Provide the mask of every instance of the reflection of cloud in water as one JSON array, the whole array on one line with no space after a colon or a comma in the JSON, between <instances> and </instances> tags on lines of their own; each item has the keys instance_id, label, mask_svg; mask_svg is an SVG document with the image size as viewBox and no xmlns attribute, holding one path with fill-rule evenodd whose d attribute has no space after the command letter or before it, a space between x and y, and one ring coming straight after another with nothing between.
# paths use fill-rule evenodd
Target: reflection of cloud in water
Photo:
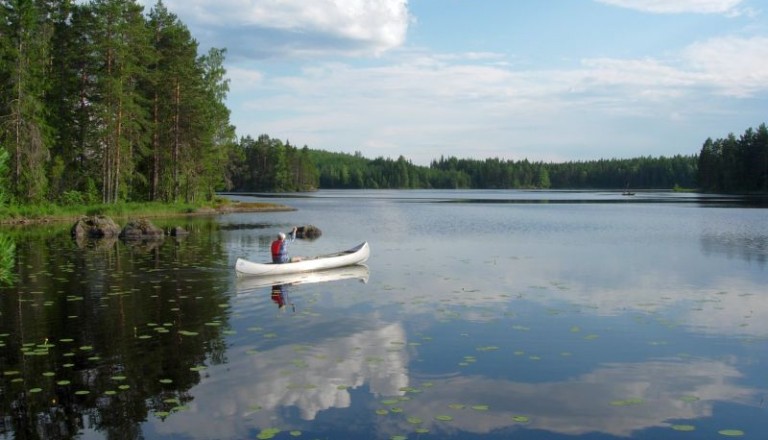
<instances>
[{"instance_id":1,"label":"reflection of cloud in water","mask_svg":"<svg viewBox=\"0 0 768 440\"><path fill-rule=\"evenodd\" d=\"M404 394L399 389L408 385L406 350L394 349L406 342L405 330L398 324L390 324L377 329L366 330L347 336L323 341L309 345L287 345L249 355L239 356L232 362L224 366L211 369L209 378L205 378L192 391L195 397L188 411L178 413L161 423L156 423L155 430L166 433L190 432L194 437L215 438L241 438L253 426L274 426L285 408L296 407L304 420L313 420L319 411L335 408L346 408L350 406L350 393L346 388L355 388L367 385L373 394L390 396ZM217 368L226 368L227 372L217 372ZM246 352L248 346L237 348Z\"/></svg>"},{"instance_id":2,"label":"reflection of cloud in water","mask_svg":"<svg viewBox=\"0 0 768 440\"><path fill-rule=\"evenodd\" d=\"M735 276L718 276L715 270L708 271L708 280L700 284L688 274L663 266L648 270L625 270L620 259L605 262L606 267L595 273L560 264L556 260L547 265L535 258L506 259L498 258L495 265L475 265L471 283L466 281L458 270L446 270L443 276L426 275L416 272L401 277L402 288L389 285L387 295L376 297L379 302L401 303L408 314L428 313L441 317L443 307L462 305L461 319L481 322L498 318L501 310L515 310L517 300L530 301L557 308L567 304L577 307L580 312L596 316L618 316L633 312L663 315L677 324L687 326L700 333L768 337L768 320L753 318L768 315L768 296L764 295L765 285L759 278L746 279ZM373 287L377 287L378 280L374 280Z\"/></svg>"},{"instance_id":3,"label":"reflection of cloud in water","mask_svg":"<svg viewBox=\"0 0 768 440\"><path fill-rule=\"evenodd\" d=\"M566 382L532 383L520 383L465 376L441 380L430 380L434 385L413 399L405 409L406 415L422 418L432 432L448 429L483 434L514 425L513 416L523 415L530 418L527 428L544 430L569 435L578 435L594 432L623 436L648 428L670 426L672 421L689 420L710 416L716 401L749 403L755 392L735 384L741 376L737 369L723 362L701 360L688 362L660 361L635 364L612 364L585 375ZM449 423L437 422L434 417L442 414L450 415L455 419ZM471 405L488 405L488 411L474 411ZM462 409L451 409L452 404L467 405ZM405 429L404 425L391 430Z\"/></svg>"}]
</instances>

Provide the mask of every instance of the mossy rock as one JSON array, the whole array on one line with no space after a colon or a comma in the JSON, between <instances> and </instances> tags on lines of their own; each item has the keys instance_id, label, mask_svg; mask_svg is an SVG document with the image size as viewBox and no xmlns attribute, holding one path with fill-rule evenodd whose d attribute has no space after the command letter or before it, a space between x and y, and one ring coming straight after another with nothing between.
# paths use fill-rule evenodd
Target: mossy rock
<instances>
[{"instance_id":1,"label":"mossy rock","mask_svg":"<svg viewBox=\"0 0 768 440\"><path fill-rule=\"evenodd\" d=\"M160 228L156 226L148 219L138 219L136 220L132 220L127 223L120 233L120 238L127 240L141 240L162 239L164 236L164 231Z\"/></svg>"},{"instance_id":2,"label":"mossy rock","mask_svg":"<svg viewBox=\"0 0 768 440\"><path fill-rule=\"evenodd\" d=\"M71 236L78 239L87 238L106 238L115 237L120 234L120 226L115 223L111 218L101 215L89 216L80 218L73 226L71 230Z\"/></svg>"}]
</instances>

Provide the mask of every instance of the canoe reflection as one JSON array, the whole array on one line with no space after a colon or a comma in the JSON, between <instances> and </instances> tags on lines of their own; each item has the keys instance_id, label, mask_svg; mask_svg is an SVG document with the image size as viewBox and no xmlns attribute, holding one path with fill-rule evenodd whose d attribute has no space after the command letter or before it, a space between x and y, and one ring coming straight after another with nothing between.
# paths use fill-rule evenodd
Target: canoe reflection
<instances>
[{"instance_id":1,"label":"canoe reflection","mask_svg":"<svg viewBox=\"0 0 768 440\"><path fill-rule=\"evenodd\" d=\"M237 293L242 294L249 293L254 290L269 286L286 285L295 285L335 281L347 279L359 279L362 283L367 283L369 276L369 268L365 265L353 265L344 267L322 271L279 275L256 277L251 277L237 278Z\"/></svg>"}]
</instances>

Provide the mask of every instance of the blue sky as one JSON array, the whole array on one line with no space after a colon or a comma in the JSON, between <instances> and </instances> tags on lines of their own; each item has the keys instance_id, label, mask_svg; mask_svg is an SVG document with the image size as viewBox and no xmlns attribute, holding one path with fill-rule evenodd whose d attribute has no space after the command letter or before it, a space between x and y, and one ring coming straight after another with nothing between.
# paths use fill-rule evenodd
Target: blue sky
<instances>
[{"instance_id":1,"label":"blue sky","mask_svg":"<svg viewBox=\"0 0 768 440\"><path fill-rule=\"evenodd\" d=\"M552 162L698 153L706 137L719 138L768 122L768 1L762 0L219 0L164 0L165 5L189 27L202 49L221 47L228 49L226 66L231 88L227 103L239 136L267 134L295 145L348 153L359 151L368 158L403 156L422 166L441 156L480 159L490 158ZM148 11L155 0L142 0Z\"/></svg>"}]
</instances>

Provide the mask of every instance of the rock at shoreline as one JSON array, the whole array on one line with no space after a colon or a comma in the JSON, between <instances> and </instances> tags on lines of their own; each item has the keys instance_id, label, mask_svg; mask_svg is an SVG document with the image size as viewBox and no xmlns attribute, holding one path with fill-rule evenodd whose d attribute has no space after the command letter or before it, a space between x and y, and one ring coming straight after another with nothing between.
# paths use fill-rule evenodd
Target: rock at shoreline
<instances>
[{"instance_id":1,"label":"rock at shoreline","mask_svg":"<svg viewBox=\"0 0 768 440\"><path fill-rule=\"evenodd\" d=\"M152 240L161 239L165 236L163 230L156 226L150 221L147 219L139 219L137 220L132 220L127 223L120 233L119 237L125 240Z\"/></svg>"},{"instance_id":2,"label":"rock at shoreline","mask_svg":"<svg viewBox=\"0 0 768 440\"><path fill-rule=\"evenodd\" d=\"M301 226L297 227L297 238L309 239L313 239L321 237L322 231L314 225L307 225L305 226Z\"/></svg>"},{"instance_id":3,"label":"rock at shoreline","mask_svg":"<svg viewBox=\"0 0 768 440\"><path fill-rule=\"evenodd\" d=\"M100 215L80 218L71 229L71 235L76 238L80 239L85 238L109 238L118 236L120 232L120 227L111 218Z\"/></svg>"}]
</instances>

